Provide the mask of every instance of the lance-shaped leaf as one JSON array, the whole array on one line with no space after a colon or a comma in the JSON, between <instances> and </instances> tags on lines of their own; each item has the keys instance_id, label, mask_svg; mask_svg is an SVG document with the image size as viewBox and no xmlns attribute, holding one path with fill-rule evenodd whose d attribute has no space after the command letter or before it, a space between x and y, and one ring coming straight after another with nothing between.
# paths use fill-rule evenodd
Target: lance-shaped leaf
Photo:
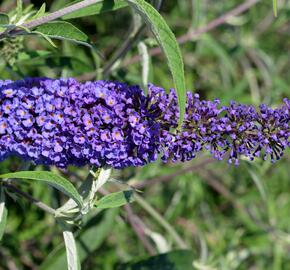
<instances>
[{"instance_id":1,"label":"lance-shaped leaf","mask_svg":"<svg viewBox=\"0 0 290 270\"><path fill-rule=\"evenodd\" d=\"M112 193L103 197L95 203L95 206L98 208L103 209L114 208L122 206L128 203L130 203L134 201L134 192L131 190L126 190L124 191L123 191Z\"/></svg>"},{"instance_id":2,"label":"lance-shaped leaf","mask_svg":"<svg viewBox=\"0 0 290 270\"><path fill-rule=\"evenodd\" d=\"M70 270L80 270L81 268L81 266L77 250L75 239L73 234L70 230L67 230L63 231L63 236L66 250L67 264L67 268Z\"/></svg>"},{"instance_id":3,"label":"lance-shaped leaf","mask_svg":"<svg viewBox=\"0 0 290 270\"><path fill-rule=\"evenodd\" d=\"M53 187L62 192L71 198L76 202L79 207L82 207L83 203L82 204L82 199L78 192L72 184L66 179L61 176L48 171L19 171L21 172L9 173L1 175L0 174L0 178L5 179L28 179L46 183L47 184Z\"/></svg>"},{"instance_id":4,"label":"lance-shaped leaf","mask_svg":"<svg viewBox=\"0 0 290 270\"><path fill-rule=\"evenodd\" d=\"M114 227L115 223L115 219L119 209L110 209L105 211L102 219L97 215L91 218L87 224L83 227L80 233L76 238L76 247L78 251L79 261L83 262L86 258L91 257L95 250L98 249L112 231ZM60 244L52 253L48 255L44 261L39 267L40 270L51 270L66 269L66 256L64 244Z\"/></svg>"},{"instance_id":5,"label":"lance-shaped leaf","mask_svg":"<svg viewBox=\"0 0 290 270\"><path fill-rule=\"evenodd\" d=\"M63 21L52 21L54 22L49 22L41 25L37 27L34 30L35 33L40 33L50 38L58 39L62 40L66 40L81 44L87 46L92 47L92 46L87 35L71 23Z\"/></svg>"},{"instance_id":6,"label":"lance-shaped leaf","mask_svg":"<svg viewBox=\"0 0 290 270\"><path fill-rule=\"evenodd\" d=\"M157 10L144 0L126 0L142 17L151 29L155 36L160 46L163 50L168 62L169 67L172 74L173 79L178 99L180 115L179 122L179 126L180 128L184 118L185 111L186 97L185 81L184 70L184 66L182 57L180 49L177 41L173 33L165 21L162 17Z\"/></svg>"},{"instance_id":7,"label":"lance-shaped leaf","mask_svg":"<svg viewBox=\"0 0 290 270\"><path fill-rule=\"evenodd\" d=\"M7 216L8 212L5 203L5 195L2 187L0 185L0 240L1 242L5 229L7 220Z\"/></svg>"},{"instance_id":8,"label":"lance-shaped leaf","mask_svg":"<svg viewBox=\"0 0 290 270\"><path fill-rule=\"evenodd\" d=\"M45 13L46 7L46 3L43 3L39 10L37 12L34 16L33 19L36 19L44 15Z\"/></svg>"}]
</instances>

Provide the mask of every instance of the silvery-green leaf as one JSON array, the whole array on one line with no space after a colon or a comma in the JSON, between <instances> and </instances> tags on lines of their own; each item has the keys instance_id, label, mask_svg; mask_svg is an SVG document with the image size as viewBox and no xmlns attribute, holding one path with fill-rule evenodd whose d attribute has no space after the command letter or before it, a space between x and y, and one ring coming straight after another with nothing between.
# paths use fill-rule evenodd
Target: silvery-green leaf
<instances>
[{"instance_id":1,"label":"silvery-green leaf","mask_svg":"<svg viewBox=\"0 0 290 270\"><path fill-rule=\"evenodd\" d=\"M94 192L97 192L100 188L101 187L108 181L111 175L112 169L110 168L102 168L100 171L99 175L96 182L96 186L93 188L95 189Z\"/></svg>"},{"instance_id":2,"label":"silvery-green leaf","mask_svg":"<svg viewBox=\"0 0 290 270\"><path fill-rule=\"evenodd\" d=\"M81 267L78 255L75 239L73 233L69 230L64 230L63 233L64 240L66 252L67 262L67 266L68 270L80 270L81 268Z\"/></svg>"},{"instance_id":3,"label":"silvery-green leaf","mask_svg":"<svg viewBox=\"0 0 290 270\"><path fill-rule=\"evenodd\" d=\"M82 199L78 192L72 184L66 179L61 176L48 171L19 171L21 172L9 173L0 175L0 178L5 179L24 179L28 180L29 179L41 182L43 182L57 189L65 194L71 198L76 202L79 207L82 207Z\"/></svg>"},{"instance_id":4,"label":"silvery-green leaf","mask_svg":"<svg viewBox=\"0 0 290 270\"><path fill-rule=\"evenodd\" d=\"M92 46L87 35L71 23L63 21L53 21L41 25L35 28L34 31L36 33L41 33L47 37L55 39L66 40L92 47Z\"/></svg>"},{"instance_id":5,"label":"silvery-green leaf","mask_svg":"<svg viewBox=\"0 0 290 270\"><path fill-rule=\"evenodd\" d=\"M39 18L40 17L44 15L46 10L46 3L43 3L39 10L37 12L34 16L33 19Z\"/></svg>"},{"instance_id":6,"label":"silvery-green leaf","mask_svg":"<svg viewBox=\"0 0 290 270\"><path fill-rule=\"evenodd\" d=\"M156 9L144 0L126 0L141 16L147 24L151 29L155 36L167 59L168 65L172 74L176 92L178 97L179 110L180 114L179 121L179 126L180 128L184 118L186 101L186 92L185 83L184 66L182 57L180 49L177 41L173 33L163 18Z\"/></svg>"},{"instance_id":7,"label":"silvery-green leaf","mask_svg":"<svg viewBox=\"0 0 290 270\"><path fill-rule=\"evenodd\" d=\"M2 187L0 185L0 241L1 241L5 230L7 219L8 210L7 210L5 202L5 195Z\"/></svg>"},{"instance_id":8,"label":"silvery-green leaf","mask_svg":"<svg viewBox=\"0 0 290 270\"><path fill-rule=\"evenodd\" d=\"M103 209L114 208L122 206L128 203L130 203L134 201L134 194L133 190L124 190L126 191L122 191L109 194L103 197L99 200L95 202L95 206L98 208Z\"/></svg>"},{"instance_id":9,"label":"silvery-green leaf","mask_svg":"<svg viewBox=\"0 0 290 270\"><path fill-rule=\"evenodd\" d=\"M18 20L22 17L23 11L23 1L21 0L17 0L16 11L17 16L17 20Z\"/></svg>"},{"instance_id":10,"label":"silvery-green leaf","mask_svg":"<svg viewBox=\"0 0 290 270\"><path fill-rule=\"evenodd\" d=\"M108 209L104 214L101 220L96 225L96 221L94 221L94 227L89 224L85 225L82 229L80 233L76 238L76 244L80 261L83 262L87 258L97 249L98 249L103 242L108 237L112 230L115 224L115 219L119 209ZM61 244L50 254L46 257L44 261L39 267L40 270L52 270L65 269L66 265L66 259L65 248L63 244ZM92 222L94 218L91 219L89 223Z\"/></svg>"}]
</instances>

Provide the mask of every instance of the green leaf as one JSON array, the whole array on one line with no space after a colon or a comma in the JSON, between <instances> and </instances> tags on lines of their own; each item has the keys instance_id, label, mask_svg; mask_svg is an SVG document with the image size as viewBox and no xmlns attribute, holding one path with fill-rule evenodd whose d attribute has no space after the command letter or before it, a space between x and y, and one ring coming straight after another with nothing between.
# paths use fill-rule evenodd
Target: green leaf
<instances>
[{"instance_id":1,"label":"green leaf","mask_svg":"<svg viewBox=\"0 0 290 270\"><path fill-rule=\"evenodd\" d=\"M88 36L76 27L70 23L69 22L61 21L54 21L38 26L35 30L36 33L40 33L50 38L72 41L73 42L92 47L89 40Z\"/></svg>"},{"instance_id":2,"label":"green leaf","mask_svg":"<svg viewBox=\"0 0 290 270\"><path fill-rule=\"evenodd\" d=\"M64 230L63 232L63 236L66 250L67 264L67 269L74 270L80 270L81 268L81 266L77 250L75 239L73 233L69 230Z\"/></svg>"},{"instance_id":3,"label":"green leaf","mask_svg":"<svg viewBox=\"0 0 290 270\"><path fill-rule=\"evenodd\" d=\"M82 262L89 256L99 247L112 231L115 224L115 218L118 212L118 209L110 209L105 212L100 222L99 215L97 215L90 220L82 229L81 233L76 239L76 245L78 252L80 261ZM66 257L64 244L62 244L52 252L44 261L39 268L41 270L47 270L66 269Z\"/></svg>"},{"instance_id":4,"label":"green leaf","mask_svg":"<svg viewBox=\"0 0 290 270\"><path fill-rule=\"evenodd\" d=\"M139 55L141 56L142 74L142 86L146 94L148 93L148 89L147 88L149 80L150 69L151 65L151 59L148 52L148 49L145 43L143 42L139 42L138 47Z\"/></svg>"},{"instance_id":5,"label":"green leaf","mask_svg":"<svg viewBox=\"0 0 290 270\"><path fill-rule=\"evenodd\" d=\"M72 184L66 179L59 175L46 171L19 171L21 172L9 173L0 175L0 178L5 179L29 179L38 181L43 182L57 189L65 194L71 198L75 200L79 207L82 207L82 200L78 192Z\"/></svg>"},{"instance_id":6,"label":"green leaf","mask_svg":"<svg viewBox=\"0 0 290 270\"><path fill-rule=\"evenodd\" d=\"M148 3L143 0L126 0L142 17L151 29L155 36L160 46L163 50L168 62L169 67L172 74L173 79L178 99L180 115L179 122L179 126L180 128L184 118L186 101L186 92L185 85L184 66L183 61L180 49L176 39L173 33L165 21L159 13Z\"/></svg>"},{"instance_id":7,"label":"green leaf","mask_svg":"<svg viewBox=\"0 0 290 270\"><path fill-rule=\"evenodd\" d=\"M45 34L44 34L41 32L37 31L33 31L33 33L37 34L43 37L52 47L57 48L57 47L50 37Z\"/></svg>"},{"instance_id":8,"label":"green leaf","mask_svg":"<svg viewBox=\"0 0 290 270\"><path fill-rule=\"evenodd\" d=\"M181 250L177 251L174 251L156 256L150 257L144 260L138 262L125 264L118 267L117 266L117 270L153 270L151 269L158 270L165 270L163 269L170 270L187 270L194 269L193 266L194 255L192 251L186 250Z\"/></svg>"},{"instance_id":9,"label":"green leaf","mask_svg":"<svg viewBox=\"0 0 290 270\"><path fill-rule=\"evenodd\" d=\"M71 19L88 16L94 15L102 13L116 10L128 6L128 4L123 0L109 0L103 1L105 0L100 0L99 2L84 8L82 8L74 12L68 14L62 17L64 19ZM74 4L75 2L71 3L69 4ZM75 1L78 2L80 1Z\"/></svg>"},{"instance_id":10,"label":"green leaf","mask_svg":"<svg viewBox=\"0 0 290 270\"><path fill-rule=\"evenodd\" d=\"M46 3L43 3L39 10L37 12L34 16L33 19L39 18L40 17L44 15L46 10Z\"/></svg>"},{"instance_id":11,"label":"green leaf","mask_svg":"<svg viewBox=\"0 0 290 270\"><path fill-rule=\"evenodd\" d=\"M17 0L16 12L17 14L17 20L18 20L22 17L23 11L23 1L21 0Z\"/></svg>"},{"instance_id":12,"label":"green leaf","mask_svg":"<svg viewBox=\"0 0 290 270\"><path fill-rule=\"evenodd\" d=\"M8 25L10 20L8 15L4 13L0 13L0 25Z\"/></svg>"},{"instance_id":13,"label":"green leaf","mask_svg":"<svg viewBox=\"0 0 290 270\"><path fill-rule=\"evenodd\" d=\"M7 220L7 217L8 211L6 207L5 200L5 195L2 187L0 185L0 241L1 241L4 234L5 229Z\"/></svg>"},{"instance_id":14,"label":"green leaf","mask_svg":"<svg viewBox=\"0 0 290 270\"><path fill-rule=\"evenodd\" d=\"M134 192L131 190L126 190L124 191L123 191L112 193L103 197L95 203L95 205L96 207L101 209L114 208L122 206L128 203L130 203L134 201Z\"/></svg>"}]
</instances>

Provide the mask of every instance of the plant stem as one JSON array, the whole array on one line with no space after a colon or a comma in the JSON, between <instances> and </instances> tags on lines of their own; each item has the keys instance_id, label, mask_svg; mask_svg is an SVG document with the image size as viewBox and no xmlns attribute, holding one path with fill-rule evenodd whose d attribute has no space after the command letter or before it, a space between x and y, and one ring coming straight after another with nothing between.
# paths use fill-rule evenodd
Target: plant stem
<instances>
[{"instance_id":1,"label":"plant stem","mask_svg":"<svg viewBox=\"0 0 290 270\"><path fill-rule=\"evenodd\" d=\"M16 187L12 185L5 183L3 183L3 187L7 188L20 195L25 198L31 203L41 209L45 211L50 214L55 215L56 213L55 209L54 209L42 202L34 198L29 194L25 192L22 191Z\"/></svg>"},{"instance_id":2,"label":"plant stem","mask_svg":"<svg viewBox=\"0 0 290 270\"><path fill-rule=\"evenodd\" d=\"M187 245L181 238L177 233L173 227L158 213L155 209L140 196L137 194L134 195L134 196L137 203L148 213L168 232L172 237L174 241L175 241L179 248L183 249L187 249L188 247Z\"/></svg>"},{"instance_id":3,"label":"plant stem","mask_svg":"<svg viewBox=\"0 0 290 270\"><path fill-rule=\"evenodd\" d=\"M63 16L78 10L84 8L102 1L103 0L85 0L69 6L41 17L30 21L21 25L24 28L32 29L38 26L54 20L63 17ZM16 34L23 31L24 30L13 30L9 33L14 34ZM5 31L0 33L0 37L1 39L4 35Z\"/></svg>"},{"instance_id":4,"label":"plant stem","mask_svg":"<svg viewBox=\"0 0 290 270\"><path fill-rule=\"evenodd\" d=\"M79 2L51 13L47 15L41 17L30 21L30 22L25 23L21 26L31 29L48 22L62 17L68 14L78 10L84 8L102 1L103 0L86 0Z\"/></svg>"}]
</instances>

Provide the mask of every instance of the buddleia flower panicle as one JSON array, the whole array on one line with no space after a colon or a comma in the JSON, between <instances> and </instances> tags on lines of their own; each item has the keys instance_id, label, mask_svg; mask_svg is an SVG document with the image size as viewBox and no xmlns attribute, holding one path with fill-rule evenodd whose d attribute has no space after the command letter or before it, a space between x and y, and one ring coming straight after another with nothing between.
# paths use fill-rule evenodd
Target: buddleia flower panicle
<instances>
[{"instance_id":1,"label":"buddleia flower panicle","mask_svg":"<svg viewBox=\"0 0 290 270\"><path fill-rule=\"evenodd\" d=\"M289 137L290 101L286 99L281 107L272 109L263 104L257 110L252 106L231 102L229 106L221 106L219 100L209 101L201 100L198 95L188 92L185 119L181 130L176 130L178 123L179 116L176 92L172 90L167 94L163 88L149 84L147 97L139 86L131 86L119 82L101 81L80 83L71 78L67 79L29 78L19 81L0 81L0 161L12 155L17 155L24 159L31 160L38 164L55 165L62 168L72 165L81 166L88 164L100 167L107 165L118 169L130 166L141 166L154 161L161 155L162 161L186 161L190 160L203 150L207 150L216 158L220 160L227 156L230 163L238 164L240 157L245 156L251 160L260 156L266 160L268 156L273 161L277 160L282 156L285 149L290 146Z\"/></svg>"}]
</instances>

